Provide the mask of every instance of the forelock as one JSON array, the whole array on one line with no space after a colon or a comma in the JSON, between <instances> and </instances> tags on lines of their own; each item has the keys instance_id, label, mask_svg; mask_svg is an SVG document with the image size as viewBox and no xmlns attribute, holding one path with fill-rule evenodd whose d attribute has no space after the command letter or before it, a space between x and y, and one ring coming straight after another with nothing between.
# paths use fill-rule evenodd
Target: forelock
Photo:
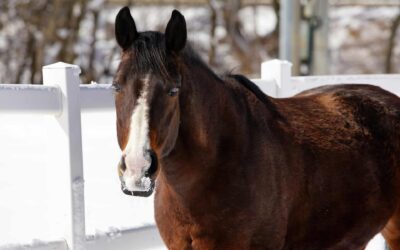
<instances>
[{"instance_id":1,"label":"forelock","mask_svg":"<svg viewBox=\"0 0 400 250\"><path fill-rule=\"evenodd\" d=\"M140 74L146 74L150 72L154 74L159 74L163 77L168 77L168 72L166 64L166 58L165 39L163 34L156 32L144 32L139 35L138 39L134 42L133 47L133 53L132 66L135 71Z\"/></svg>"}]
</instances>

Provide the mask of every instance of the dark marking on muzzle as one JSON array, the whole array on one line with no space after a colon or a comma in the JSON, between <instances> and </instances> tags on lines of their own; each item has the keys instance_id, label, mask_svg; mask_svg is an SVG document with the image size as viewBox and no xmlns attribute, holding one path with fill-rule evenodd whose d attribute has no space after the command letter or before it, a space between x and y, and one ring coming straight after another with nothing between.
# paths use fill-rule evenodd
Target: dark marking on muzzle
<instances>
[{"instance_id":1,"label":"dark marking on muzzle","mask_svg":"<svg viewBox=\"0 0 400 250\"><path fill-rule=\"evenodd\" d=\"M149 177L150 178L157 172L158 166L158 160L157 156L153 150L148 150L149 155L150 153L151 160L151 164L149 168L145 173L145 177Z\"/></svg>"}]
</instances>

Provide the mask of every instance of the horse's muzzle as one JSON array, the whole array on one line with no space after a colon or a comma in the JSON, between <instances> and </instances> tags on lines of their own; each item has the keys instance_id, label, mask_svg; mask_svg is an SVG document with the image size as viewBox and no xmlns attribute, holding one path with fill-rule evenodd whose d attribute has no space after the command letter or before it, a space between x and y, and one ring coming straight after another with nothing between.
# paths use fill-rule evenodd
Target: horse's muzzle
<instances>
[{"instance_id":1,"label":"horse's muzzle","mask_svg":"<svg viewBox=\"0 0 400 250\"><path fill-rule=\"evenodd\" d=\"M155 181L153 180L151 180L151 182L150 187L148 191L131 191L126 188L124 182L121 182L121 189L124 194L134 196L144 197L148 197L153 193L155 185Z\"/></svg>"},{"instance_id":2,"label":"horse's muzzle","mask_svg":"<svg viewBox=\"0 0 400 250\"><path fill-rule=\"evenodd\" d=\"M122 177L123 173L126 169L125 161L123 157L122 157L120 162L118 168L121 184L121 189L124 194L133 196L148 197L153 193L155 186L155 173L157 172L158 168L158 160L157 156L153 150L149 150L148 152L149 152L151 159L151 164L144 174L144 177L146 177L150 179L150 183L149 190L145 191L132 191L128 190Z\"/></svg>"}]
</instances>

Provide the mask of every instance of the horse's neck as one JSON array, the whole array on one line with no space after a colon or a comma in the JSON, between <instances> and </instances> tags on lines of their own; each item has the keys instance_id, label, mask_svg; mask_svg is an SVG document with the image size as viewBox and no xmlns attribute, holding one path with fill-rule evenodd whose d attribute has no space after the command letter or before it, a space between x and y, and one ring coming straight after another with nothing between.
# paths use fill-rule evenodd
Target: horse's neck
<instances>
[{"instance_id":1,"label":"horse's neck","mask_svg":"<svg viewBox=\"0 0 400 250\"><path fill-rule=\"evenodd\" d=\"M237 134L239 124L244 122L237 118L237 113L235 109L235 100L231 93L227 88L224 82L213 74L209 69L202 65L189 73L182 85L182 90L180 94L180 117L181 121L178 138L170 158L165 161L165 179L174 191L175 190L184 200L188 195L192 198L196 196L200 198L204 191L202 188L206 188L218 173L218 166L221 155L221 150L233 144L240 144L236 140L240 140L240 135Z\"/></svg>"},{"instance_id":2,"label":"horse's neck","mask_svg":"<svg viewBox=\"0 0 400 250\"><path fill-rule=\"evenodd\" d=\"M188 92L187 90L188 95L182 98L181 109L181 119L183 128L187 134L184 135L191 140L191 145L210 151L211 147L215 147L218 143L219 138L225 127L228 127L224 125L228 122L230 127L234 126L233 122L230 118L234 119L234 116L230 117L227 113L235 113L232 109L234 105L234 100L231 94L227 90L226 85L209 69L205 66L201 66L196 69L195 77L193 77L187 82Z\"/></svg>"}]
</instances>

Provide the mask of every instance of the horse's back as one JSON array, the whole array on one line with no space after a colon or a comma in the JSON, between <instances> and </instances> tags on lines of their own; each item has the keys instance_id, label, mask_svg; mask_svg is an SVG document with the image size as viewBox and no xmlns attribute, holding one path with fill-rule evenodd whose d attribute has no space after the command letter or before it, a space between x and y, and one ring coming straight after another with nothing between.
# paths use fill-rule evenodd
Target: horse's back
<instances>
[{"instance_id":1,"label":"horse's back","mask_svg":"<svg viewBox=\"0 0 400 250\"><path fill-rule=\"evenodd\" d=\"M291 187L287 192L297 210L290 211L288 226L287 241L291 243L286 245L286 249L305 249L299 246L306 246L306 249L320 249L335 246L331 249L336 249L360 247L367 240L382 229L400 204L399 200L400 128L400 100L397 96L378 87L367 85L335 85L317 88L303 92L292 98L276 100L276 104L286 121L281 125L286 134L288 151L286 155L289 180Z\"/></svg>"},{"instance_id":2,"label":"horse's back","mask_svg":"<svg viewBox=\"0 0 400 250\"><path fill-rule=\"evenodd\" d=\"M345 85L334 85L321 87L302 92L294 98L304 99L306 102L311 103L310 108L320 111L321 119L326 119L328 124L339 131L337 131L336 137L343 133L349 135L349 134L357 135L356 139L364 144L366 140L370 143L378 143L380 148L385 144L391 153L399 149L400 131L400 98L392 93L376 86L357 84L347 84ZM342 119L342 123L336 120L331 119Z\"/></svg>"},{"instance_id":3,"label":"horse's back","mask_svg":"<svg viewBox=\"0 0 400 250\"><path fill-rule=\"evenodd\" d=\"M352 84L334 85L316 88L302 92L296 96L282 101L282 107L287 118L293 123L300 126L301 130L306 131L317 127L321 133L317 136L325 137L329 135L328 131L333 132L332 136L339 137L343 134L350 136L360 133L356 139L360 140L364 143L366 139L370 142L376 141L380 144L386 141L391 144L396 144L400 138L399 136L400 120L400 98L392 93L375 86L370 85ZM302 123L306 127L301 127L300 121L306 120L311 121ZM293 131L296 135L296 127L292 126ZM325 129L317 126L326 126ZM341 144L337 140L336 143Z\"/></svg>"}]
</instances>

